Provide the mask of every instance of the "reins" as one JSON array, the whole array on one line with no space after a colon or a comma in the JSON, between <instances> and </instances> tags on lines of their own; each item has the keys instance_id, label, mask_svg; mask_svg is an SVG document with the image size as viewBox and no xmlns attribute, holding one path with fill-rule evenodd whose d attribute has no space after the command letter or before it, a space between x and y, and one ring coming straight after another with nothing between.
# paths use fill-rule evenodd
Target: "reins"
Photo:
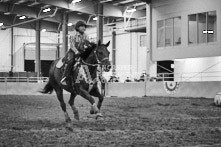
<instances>
[{"instance_id":1,"label":"reins","mask_svg":"<svg viewBox=\"0 0 221 147\"><path fill-rule=\"evenodd\" d=\"M97 66L101 65L101 62L105 60L108 60L108 57L106 57L101 60L99 60L97 54L96 55L97 50L96 52L97 49L97 47L95 51L93 51L97 62L98 63L94 64L88 63L83 60L82 61L83 64L90 66Z\"/></svg>"}]
</instances>

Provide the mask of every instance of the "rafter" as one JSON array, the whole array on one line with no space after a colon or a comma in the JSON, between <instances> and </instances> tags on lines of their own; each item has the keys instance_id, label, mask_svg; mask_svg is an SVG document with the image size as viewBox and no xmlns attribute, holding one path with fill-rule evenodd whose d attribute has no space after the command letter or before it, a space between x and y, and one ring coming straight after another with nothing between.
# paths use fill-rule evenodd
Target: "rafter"
<instances>
[{"instance_id":1,"label":"rafter","mask_svg":"<svg viewBox=\"0 0 221 147\"><path fill-rule=\"evenodd\" d=\"M55 1L53 0L42 0L41 3L50 5L58 7L65 9L67 9L71 11L77 11L83 13L89 14L92 15L96 15L95 6L95 2L90 0L85 0L75 4L69 3L68 1L60 0ZM106 17L112 16L115 17L123 17L123 14L124 8L119 6L115 6L111 4L105 3L103 3L104 10L105 10L103 14ZM121 1L126 1L124 0L118 0ZM115 1L116 0L112 1L115 2ZM133 15L132 17L134 17Z\"/></svg>"}]
</instances>

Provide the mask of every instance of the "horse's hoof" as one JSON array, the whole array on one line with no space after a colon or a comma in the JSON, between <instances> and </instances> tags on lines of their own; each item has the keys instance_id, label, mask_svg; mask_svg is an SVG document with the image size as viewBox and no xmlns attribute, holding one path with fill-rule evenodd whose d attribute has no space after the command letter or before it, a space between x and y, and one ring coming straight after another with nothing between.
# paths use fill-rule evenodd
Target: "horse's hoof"
<instances>
[{"instance_id":1,"label":"horse's hoof","mask_svg":"<svg viewBox=\"0 0 221 147\"><path fill-rule=\"evenodd\" d=\"M73 132L72 123L70 122L66 124L66 129L72 132Z\"/></svg>"},{"instance_id":2,"label":"horse's hoof","mask_svg":"<svg viewBox=\"0 0 221 147\"><path fill-rule=\"evenodd\" d=\"M90 113L91 114L96 114L100 111L99 110L97 106L96 103L94 103L91 108Z\"/></svg>"},{"instance_id":3,"label":"horse's hoof","mask_svg":"<svg viewBox=\"0 0 221 147\"><path fill-rule=\"evenodd\" d=\"M79 113L77 112L78 113L74 113L74 117L76 120L80 120Z\"/></svg>"},{"instance_id":4,"label":"horse's hoof","mask_svg":"<svg viewBox=\"0 0 221 147\"><path fill-rule=\"evenodd\" d=\"M67 123L71 123L71 120L72 119L68 118L64 121Z\"/></svg>"},{"instance_id":5,"label":"horse's hoof","mask_svg":"<svg viewBox=\"0 0 221 147\"><path fill-rule=\"evenodd\" d=\"M99 111L94 110L90 110L90 114L97 114Z\"/></svg>"},{"instance_id":6,"label":"horse's hoof","mask_svg":"<svg viewBox=\"0 0 221 147\"><path fill-rule=\"evenodd\" d=\"M98 120L104 120L103 117L104 116L100 113L97 113L95 119L96 117L96 120L100 119Z\"/></svg>"},{"instance_id":7,"label":"horse's hoof","mask_svg":"<svg viewBox=\"0 0 221 147\"><path fill-rule=\"evenodd\" d=\"M90 112L90 114L95 114L94 110L91 109Z\"/></svg>"},{"instance_id":8,"label":"horse's hoof","mask_svg":"<svg viewBox=\"0 0 221 147\"><path fill-rule=\"evenodd\" d=\"M67 130L71 132L73 132L74 131L72 127L66 127Z\"/></svg>"}]
</instances>

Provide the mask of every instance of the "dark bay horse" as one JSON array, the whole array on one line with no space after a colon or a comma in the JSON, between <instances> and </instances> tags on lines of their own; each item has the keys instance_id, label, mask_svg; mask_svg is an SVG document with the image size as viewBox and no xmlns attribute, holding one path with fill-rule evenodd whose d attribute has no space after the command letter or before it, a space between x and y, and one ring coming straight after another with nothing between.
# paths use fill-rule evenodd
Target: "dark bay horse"
<instances>
[{"instance_id":1,"label":"dark bay horse","mask_svg":"<svg viewBox=\"0 0 221 147\"><path fill-rule=\"evenodd\" d=\"M92 45L92 47L86 50L90 51L89 52L87 56L82 57L82 61L76 65L75 66L72 71L67 81L67 85L65 86L60 84L61 78L62 80L63 67L61 68L57 68L56 65L58 63L59 59L55 60L52 64L50 68L49 75L49 80L42 91L39 91L45 94L48 93L52 93L53 90L55 90L58 99L60 103L60 105L64 113L66 123L71 122L71 120L66 110L66 105L63 98L63 89L71 93L69 101L69 103L73 111L75 119L79 120L79 113L77 108L74 104L74 102L76 95L79 95L86 99L90 102L91 106L90 114L97 114L97 116L102 117L102 115L100 111L104 97L99 89L98 82L99 77L97 73L98 67L99 66L101 66L104 71L107 72L110 70L111 66L109 59L109 56L110 52L106 49L109 45L110 41L106 44L102 44L101 45L100 40L96 46L96 44ZM98 97L99 101L98 100L98 104L96 104L94 99L92 96Z\"/></svg>"}]
</instances>

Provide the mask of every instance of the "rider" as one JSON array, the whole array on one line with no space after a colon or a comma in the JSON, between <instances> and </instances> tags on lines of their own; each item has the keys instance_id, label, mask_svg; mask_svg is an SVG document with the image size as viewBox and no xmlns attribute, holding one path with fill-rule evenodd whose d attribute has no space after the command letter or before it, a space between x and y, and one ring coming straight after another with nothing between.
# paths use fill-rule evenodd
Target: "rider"
<instances>
[{"instance_id":1,"label":"rider","mask_svg":"<svg viewBox=\"0 0 221 147\"><path fill-rule=\"evenodd\" d=\"M67 53L69 57L69 61L65 70L63 76L62 80L60 81L62 85L67 85L66 80L67 76L69 75L73 65L74 65L75 62L74 58L84 52L87 47L88 43L89 43L89 39L85 32L87 25L82 21L78 21L75 26L75 28L76 32L72 35L70 36L69 40L70 44L70 48L68 52Z\"/></svg>"}]
</instances>

